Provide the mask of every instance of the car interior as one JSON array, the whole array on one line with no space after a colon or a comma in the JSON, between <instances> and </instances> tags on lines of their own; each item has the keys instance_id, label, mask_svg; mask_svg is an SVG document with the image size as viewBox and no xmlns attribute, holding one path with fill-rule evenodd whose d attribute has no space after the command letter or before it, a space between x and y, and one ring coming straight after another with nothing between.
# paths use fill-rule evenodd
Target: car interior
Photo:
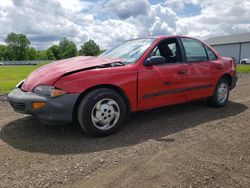
<instances>
[{"instance_id":1,"label":"car interior","mask_svg":"<svg viewBox=\"0 0 250 188\"><path fill-rule=\"evenodd\" d=\"M180 51L178 46L177 41L176 39L169 39L162 41L160 44L155 47L151 53L150 57L155 56L162 56L166 59L166 63L175 63L179 61L180 61Z\"/></svg>"}]
</instances>

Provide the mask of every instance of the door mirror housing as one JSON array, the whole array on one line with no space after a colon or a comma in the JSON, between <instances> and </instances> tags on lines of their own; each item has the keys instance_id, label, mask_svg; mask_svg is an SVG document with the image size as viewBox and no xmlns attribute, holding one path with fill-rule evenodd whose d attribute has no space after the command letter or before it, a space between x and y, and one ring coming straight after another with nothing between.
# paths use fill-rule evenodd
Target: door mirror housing
<instances>
[{"instance_id":1,"label":"door mirror housing","mask_svg":"<svg viewBox=\"0 0 250 188\"><path fill-rule=\"evenodd\" d=\"M153 56L149 58L147 58L147 59L144 63L145 66L159 65L164 64L166 63L166 59L162 56Z\"/></svg>"}]
</instances>

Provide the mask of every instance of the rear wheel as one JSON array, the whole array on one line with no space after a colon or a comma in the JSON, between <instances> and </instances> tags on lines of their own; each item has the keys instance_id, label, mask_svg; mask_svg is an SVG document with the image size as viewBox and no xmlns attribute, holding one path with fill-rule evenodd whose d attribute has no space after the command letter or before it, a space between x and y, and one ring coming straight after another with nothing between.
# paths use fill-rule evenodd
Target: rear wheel
<instances>
[{"instance_id":1,"label":"rear wheel","mask_svg":"<svg viewBox=\"0 0 250 188\"><path fill-rule=\"evenodd\" d=\"M241 64L246 64L246 61L242 61Z\"/></svg>"},{"instance_id":2,"label":"rear wheel","mask_svg":"<svg viewBox=\"0 0 250 188\"><path fill-rule=\"evenodd\" d=\"M104 136L109 135L113 133L125 122L126 116L126 105L122 97L116 91L109 89L104 88L102 89L97 89L89 93L84 97L80 103L78 110L78 120L80 125L84 131L91 135L96 136Z\"/></svg>"},{"instance_id":3,"label":"rear wheel","mask_svg":"<svg viewBox=\"0 0 250 188\"><path fill-rule=\"evenodd\" d=\"M214 94L212 97L208 98L208 103L214 106L218 107L222 107L226 105L228 101L229 93L230 88L227 80L223 78L222 77L218 83L215 89Z\"/></svg>"}]
</instances>

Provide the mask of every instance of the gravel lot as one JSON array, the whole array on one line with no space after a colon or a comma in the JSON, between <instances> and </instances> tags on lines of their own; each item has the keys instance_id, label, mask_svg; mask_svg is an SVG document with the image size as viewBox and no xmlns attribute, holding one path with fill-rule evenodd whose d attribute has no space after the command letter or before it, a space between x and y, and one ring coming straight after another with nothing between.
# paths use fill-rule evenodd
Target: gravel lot
<instances>
[{"instance_id":1,"label":"gravel lot","mask_svg":"<svg viewBox=\"0 0 250 188\"><path fill-rule=\"evenodd\" d=\"M109 187L213 187L250 187L250 78L250 74L242 74L240 78L236 89L231 93L230 101L226 107L218 109L206 106L203 102L198 102L135 113L119 132L111 136L103 138L92 138L83 133L79 128L73 126L55 127L43 126L33 117L14 113L6 101L0 101L0 187Z\"/></svg>"}]
</instances>

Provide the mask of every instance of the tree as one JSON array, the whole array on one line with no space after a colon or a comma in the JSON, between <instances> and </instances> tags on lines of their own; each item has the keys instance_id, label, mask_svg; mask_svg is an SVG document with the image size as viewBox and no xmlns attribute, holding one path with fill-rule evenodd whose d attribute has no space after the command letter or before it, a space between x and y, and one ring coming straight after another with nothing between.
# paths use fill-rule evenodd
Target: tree
<instances>
[{"instance_id":1,"label":"tree","mask_svg":"<svg viewBox=\"0 0 250 188\"><path fill-rule=\"evenodd\" d=\"M7 46L3 45L0 45L0 61L4 61L8 59L8 51Z\"/></svg>"},{"instance_id":2,"label":"tree","mask_svg":"<svg viewBox=\"0 0 250 188\"><path fill-rule=\"evenodd\" d=\"M58 45L54 45L52 46L48 49L48 50L52 52L55 59L59 60L60 58L59 46ZM50 53L49 51L48 53Z\"/></svg>"},{"instance_id":3,"label":"tree","mask_svg":"<svg viewBox=\"0 0 250 188\"><path fill-rule=\"evenodd\" d=\"M106 50L107 49L102 49L104 50L100 50L100 54L104 53Z\"/></svg>"},{"instance_id":4,"label":"tree","mask_svg":"<svg viewBox=\"0 0 250 188\"><path fill-rule=\"evenodd\" d=\"M37 52L35 48L31 47L27 49L26 58L24 59L29 60L36 60L37 58Z\"/></svg>"},{"instance_id":5,"label":"tree","mask_svg":"<svg viewBox=\"0 0 250 188\"><path fill-rule=\"evenodd\" d=\"M49 50L48 48L46 52L48 60L55 60L56 59L52 50L49 48Z\"/></svg>"},{"instance_id":6,"label":"tree","mask_svg":"<svg viewBox=\"0 0 250 188\"><path fill-rule=\"evenodd\" d=\"M65 38L64 38L60 41L59 46L59 55L60 59L63 59L73 57L77 55L77 48L75 44L71 41Z\"/></svg>"},{"instance_id":7,"label":"tree","mask_svg":"<svg viewBox=\"0 0 250 188\"><path fill-rule=\"evenodd\" d=\"M5 41L6 42L8 47L8 51L10 55L9 59L12 60L25 60L27 56L27 52L30 44L30 42L27 38L26 35L23 34L9 33Z\"/></svg>"},{"instance_id":8,"label":"tree","mask_svg":"<svg viewBox=\"0 0 250 188\"><path fill-rule=\"evenodd\" d=\"M100 54L101 53L99 45L96 44L94 40L90 40L88 41L82 45L80 51L78 52L82 55L91 56L96 56Z\"/></svg>"},{"instance_id":9,"label":"tree","mask_svg":"<svg viewBox=\"0 0 250 188\"><path fill-rule=\"evenodd\" d=\"M38 50L37 53L37 59L40 60L48 60L47 51L45 50Z\"/></svg>"}]
</instances>

